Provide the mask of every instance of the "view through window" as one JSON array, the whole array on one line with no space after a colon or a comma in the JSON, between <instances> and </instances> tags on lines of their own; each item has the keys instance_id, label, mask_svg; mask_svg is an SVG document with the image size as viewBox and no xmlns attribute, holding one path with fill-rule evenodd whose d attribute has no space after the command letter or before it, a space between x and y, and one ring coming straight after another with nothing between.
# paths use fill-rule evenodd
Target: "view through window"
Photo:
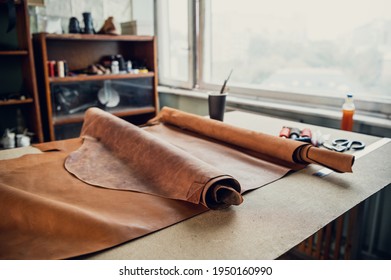
<instances>
[{"instance_id":1,"label":"view through window","mask_svg":"<svg viewBox=\"0 0 391 280\"><path fill-rule=\"evenodd\" d=\"M177 82L177 85L183 85L190 86L189 82L190 76L189 70L191 66L189 58L190 53L189 38L189 32L188 1L180 0L157 0L158 14L158 22L157 27L159 36L158 37L159 51L159 72L160 80L164 80L167 83L173 83Z\"/></svg>"},{"instance_id":2,"label":"view through window","mask_svg":"<svg viewBox=\"0 0 391 280\"><path fill-rule=\"evenodd\" d=\"M327 0L297 0L293 1L279 0L270 1L264 0L205 0L204 5L204 28L201 34L203 43L202 72L202 82L206 84L221 84L231 69L235 69L230 80L231 85L245 88L249 87L284 92L289 92L340 97L351 91L357 96L391 99L391 0Z\"/></svg>"}]
</instances>

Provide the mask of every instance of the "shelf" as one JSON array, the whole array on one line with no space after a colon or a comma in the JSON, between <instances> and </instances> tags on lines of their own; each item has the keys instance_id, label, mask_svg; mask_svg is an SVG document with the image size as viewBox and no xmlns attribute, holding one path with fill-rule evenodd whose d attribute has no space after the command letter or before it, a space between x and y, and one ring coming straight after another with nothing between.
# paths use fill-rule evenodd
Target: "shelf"
<instances>
[{"instance_id":1,"label":"shelf","mask_svg":"<svg viewBox=\"0 0 391 280\"><path fill-rule=\"evenodd\" d=\"M37 66L37 73L39 73L38 84L41 94L41 106L44 117L45 139L51 141L73 137L74 131L83 123L85 109L94 105L103 107L95 94L95 90L100 90L106 86L112 86L120 96L121 102L115 108L105 108L107 112L136 124L144 123L156 115L158 109L157 76L156 38L152 36L119 35L81 34L59 34L37 33L33 35L35 58ZM85 69L89 65L93 65L99 62L104 56L120 54L125 58L143 64L149 72L136 74L131 73L117 74L89 75L77 70ZM69 90L78 92L82 106L70 111L66 111L64 106L58 107L59 101L56 95L60 87L65 87ZM49 77L47 69L47 61L66 60L70 74L74 71L80 75L61 77Z\"/></svg>"},{"instance_id":2,"label":"shelf","mask_svg":"<svg viewBox=\"0 0 391 280\"><path fill-rule=\"evenodd\" d=\"M28 99L20 100L16 99L12 99L7 101L0 101L0 106L15 105L26 104L33 103L33 99L31 98L26 98Z\"/></svg>"},{"instance_id":3,"label":"shelf","mask_svg":"<svg viewBox=\"0 0 391 280\"><path fill-rule=\"evenodd\" d=\"M121 117L131 116L136 115L152 113L155 113L155 107L151 106L146 106L148 107L127 108L119 109L113 109L105 110L108 112L116 116ZM83 122L84 118L84 113L79 113L81 114L68 115L57 117L53 117L53 124L56 125L61 125L75 123Z\"/></svg>"},{"instance_id":4,"label":"shelf","mask_svg":"<svg viewBox=\"0 0 391 280\"><path fill-rule=\"evenodd\" d=\"M147 72L149 73L131 74L119 74L97 75L80 75L76 76L60 77L51 77L49 78L49 82L53 83L58 82L66 83L67 82L71 82L92 81L106 80L123 79L130 79L141 78L154 77L154 72Z\"/></svg>"},{"instance_id":5,"label":"shelf","mask_svg":"<svg viewBox=\"0 0 391 280\"><path fill-rule=\"evenodd\" d=\"M0 50L0 56L7 56L11 55L18 56L28 55L28 51L26 50Z\"/></svg>"},{"instance_id":6,"label":"shelf","mask_svg":"<svg viewBox=\"0 0 391 280\"><path fill-rule=\"evenodd\" d=\"M114 35L94 34L44 34L44 35L47 39L64 40L85 40L92 41L90 40L103 41L114 41L112 40L119 41L153 41L154 36L149 36L127 35Z\"/></svg>"}]
</instances>

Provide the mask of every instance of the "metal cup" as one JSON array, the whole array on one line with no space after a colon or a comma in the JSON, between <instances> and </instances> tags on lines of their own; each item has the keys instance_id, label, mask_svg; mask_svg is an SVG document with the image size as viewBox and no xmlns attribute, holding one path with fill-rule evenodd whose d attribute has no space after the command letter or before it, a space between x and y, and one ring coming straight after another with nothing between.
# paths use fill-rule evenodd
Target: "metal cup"
<instances>
[{"instance_id":1,"label":"metal cup","mask_svg":"<svg viewBox=\"0 0 391 280\"><path fill-rule=\"evenodd\" d=\"M208 99L209 115L211 119L220 120L218 121L223 121L224 117L226 98L227 94L225 93L222 94L218 93L209 93Z\"/></svg>"}]
</instances>

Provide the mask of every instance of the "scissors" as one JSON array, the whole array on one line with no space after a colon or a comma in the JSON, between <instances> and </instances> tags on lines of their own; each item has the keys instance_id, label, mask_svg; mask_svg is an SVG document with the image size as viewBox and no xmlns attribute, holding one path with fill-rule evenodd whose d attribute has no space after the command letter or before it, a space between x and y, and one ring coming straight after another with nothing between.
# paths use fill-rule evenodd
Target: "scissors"
<instances>
[{"instance_id":1,"label":"scissors","mask_svg":"<svg viewBox=\"0 0 391 280\"><path fill-rule=\"evenodd\" d=\"M324 146L329 149L334 150L338 152L343 152L351 149L358 150L365 148L365 143L357 140L352 140L340 138L341 139L336 139L332 141L332 145L330 145L326 143L324 143Z\"/></svg>"}]
</instances>

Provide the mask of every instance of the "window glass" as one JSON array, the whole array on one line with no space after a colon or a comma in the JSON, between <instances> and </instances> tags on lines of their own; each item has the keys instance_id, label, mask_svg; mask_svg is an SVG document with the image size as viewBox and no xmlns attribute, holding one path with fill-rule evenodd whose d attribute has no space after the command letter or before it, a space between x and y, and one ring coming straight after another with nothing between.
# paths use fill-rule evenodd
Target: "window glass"
<instances>
[{"instance_id":1,"label":"window glass","mask_svg":"<svg viewBox=\"0 0 391 280\"><path fill-rule=\"evenodd\" d=\"M174 80L185 83L189 81L189 57L190 53L189 38L188 5L188 1L180 0L165 0L161 1L157 1L158 7L158 25L159 65L159 75L160 79L164 84L164 80Z\"/></svg>"},{"instance_id":2,"label":"window glass","mask_svg":"<svg viewBox=\"0 0 391 280\"><path fill-rule=\"evenodd\" d=\"M276 0L272 1L262 0L204 0L204 15L201 81L207 84L221 84L231 69L234 69L230 82L234 86L247 87L278 91L341 97L348 92L354 92L356 96L384 97L391 98L391 1L387 0L330 0L326 1L314 0Z\"/></svg>"}]
</instances>

